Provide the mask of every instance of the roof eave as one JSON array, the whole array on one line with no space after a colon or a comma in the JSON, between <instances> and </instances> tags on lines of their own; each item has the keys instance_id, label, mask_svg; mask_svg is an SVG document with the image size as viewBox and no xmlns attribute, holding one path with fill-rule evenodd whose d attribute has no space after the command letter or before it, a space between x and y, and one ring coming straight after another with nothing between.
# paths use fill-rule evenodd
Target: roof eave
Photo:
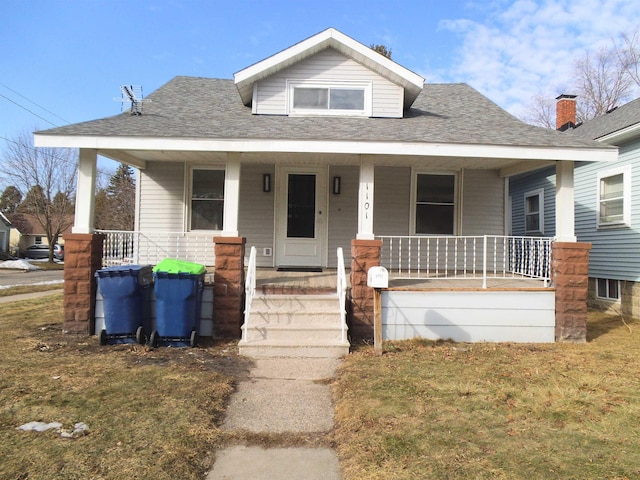
<instances>
[{"instance_id":1,"label":"roof eave","mask_svg":"<svg viewBox=\"0 0 640 480\"><path fill-rule=\"evenodd\" d=\"M616 145L627 141L636 139L640 137L640 122L622 129L605 135L597 138L597 141L611 145Z\"/></svg>"},{"instance_id":2,"label":"roof eave","mask_svg":"<svg viewBox=\"0 0 640 480\"><path fill-rule=\"evenodd\" d=\"M234 81L244 104L249 105L252 99L253 91L253 84L325 49L331 47L382 75L405 89L405 107L410 106L423 88L425 79L333 28L329 28L278 53L248 67L234 74Z\"/></svg>"},{"instance_id":3,"label":"roof eave","mask_svg":"<svg viewBox=\"0 0 640 480\"><path fill-rule=\"evenodd\" d=\"M144 150L232 152L328 153L335 154L386 155L411 156L486 158L511 160L574 161L607 162L617 160L618 149L614 147L577 147L463 144L415 142L343 141L281 139L193 138L105 136L83 136L51 135L37 132L34 136L34 146L39 147L58 147L94 149L104 154L111 150Z\"/></svg>"}]
</instances>

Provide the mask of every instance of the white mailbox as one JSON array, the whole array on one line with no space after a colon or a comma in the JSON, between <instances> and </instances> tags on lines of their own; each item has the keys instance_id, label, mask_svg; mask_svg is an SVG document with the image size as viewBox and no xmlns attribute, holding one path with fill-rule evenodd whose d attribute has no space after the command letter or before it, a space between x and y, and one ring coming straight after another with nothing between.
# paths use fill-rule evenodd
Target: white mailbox
<instances>
[{"instance_id":1,"label":"white mailbox","mask_svg":"<svg viewBox=\"0 0 640 480\"><path fill-rule=\"evenodd\" d=\"M374 288L388 288L388 273L387 269L381 266L375 266L368 269L367 286Z\"/></svg>"}]
</instances>

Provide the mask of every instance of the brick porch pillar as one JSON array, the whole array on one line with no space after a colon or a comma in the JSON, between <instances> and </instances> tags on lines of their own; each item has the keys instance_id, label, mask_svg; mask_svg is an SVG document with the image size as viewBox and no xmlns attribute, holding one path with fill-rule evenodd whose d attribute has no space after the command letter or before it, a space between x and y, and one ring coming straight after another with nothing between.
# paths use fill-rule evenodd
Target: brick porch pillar
<instances>
[{"instance_id":1,"label":"brick porch pillar","mask_svg":"<svg viewBox=\"0 0 640 480\"><path fill-rule=\"evenodd\" d=\"M214 296L214 334L223 337L240 337L243 320L245 291L245 274L244 267L245 245L246 239L242 237L214 237L215 249Z\"/></svg>"},{"instance_id":2,"label":"brick porch pillar","mask_svg":"<svg viewBox=\"0 0 640 480\"><path fill-rule=\"evenodd\" d=\"M94 273L102 267L103 242L104 236L99 234L66 234L64 238L65 242L64 289L64 320L63 329L65 333L72 333L93 334L95 315L95 300L97 289L97 284Z\"/></svg>"},{"instance_id":3,"label":"brick porch pillar","mask_svg":"<svg viewBox=\"0 0 640 480\"><path fill-rule=\"evenodd\" d=\"M587 303L588 295L588 272L589 252L591 248L591 243L567 242L554 242L552 246L552 278L556 291L555 308L556 312L555 341L586 342Z\"/></svg>"},{"instance_id":4,"label":"brick porch pillar","mask_svg":"<svg viewBox=\"0 0 640 480\"><path fill-rule=\"evenodd\" d=\"M365 338L369 339L373 338L374 306L374 293L373 289L367 286L367 275L368 271L371 267L380 265L380 255L382 244L382 240L358 240L356 239L351 241L351 253L352 253L350 278L351 288L350 331L352 336L358 338Z\"/></svg>"}]
</instances>

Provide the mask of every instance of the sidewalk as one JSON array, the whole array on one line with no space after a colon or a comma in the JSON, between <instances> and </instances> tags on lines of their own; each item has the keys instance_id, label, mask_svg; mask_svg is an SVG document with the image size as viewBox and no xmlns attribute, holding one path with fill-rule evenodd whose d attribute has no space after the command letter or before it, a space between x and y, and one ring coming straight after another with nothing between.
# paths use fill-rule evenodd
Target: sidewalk
<instances>
[{"instance_id":1,"label":"sidewalk","mask_svg":"<svg viewBox=\"0 0 640 480\"><path fill-rule=\"evenodd\" d=\"M230 402L222 428L232 431L268 434L297 434L320 435L328 433L333 428L333 408L329 383L341 361L336 359L290 358L266 358L255 360L255 366L246 378L241 380ZM213 469L207 476L206 480L258 480L262 479L303 480L341 480L338 457L332 449L321 447L313 448L307 447L267 448L243 445L234 445L218 451Z\"/></svg>"},{"instance_id":2,"label":"sidewalk","mask_svg":"<svg viewBox=\"0 0 640 480\"><path fill-rule=\"evenodd\" d=\"M12 295L0 297L0 304L8 303L25 300L51 295L57 293L61 293L64 291L60 288L56 289L39 292L28 293Z\"/></svg>"}]
</instances>

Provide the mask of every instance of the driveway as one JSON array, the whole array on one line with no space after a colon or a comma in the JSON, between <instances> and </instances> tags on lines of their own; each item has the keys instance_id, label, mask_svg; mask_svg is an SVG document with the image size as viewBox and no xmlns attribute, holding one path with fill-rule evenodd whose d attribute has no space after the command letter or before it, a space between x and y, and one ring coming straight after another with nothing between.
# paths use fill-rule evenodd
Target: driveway
<instances>
[{"instance_id":1,"label":"driveway","mask_svg":"<svg viewBox=\"0 0 640 480\"><path fill-rule=\"evenodd\" d=\"M0 288L11 286L53 283L62 283L64 274L63 270L35 271L26 271L0 269Z\"/></svg>"}]
</instances>

